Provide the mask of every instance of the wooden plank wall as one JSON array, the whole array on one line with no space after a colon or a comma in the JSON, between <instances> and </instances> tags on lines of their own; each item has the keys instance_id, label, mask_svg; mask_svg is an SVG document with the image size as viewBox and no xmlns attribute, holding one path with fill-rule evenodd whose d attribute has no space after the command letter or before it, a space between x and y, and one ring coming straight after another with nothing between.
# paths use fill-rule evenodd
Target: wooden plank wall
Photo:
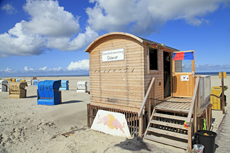
<instances>
[{"instance_id":1,"label":"wooden plank wall","mask_svg":"<svg viewBox=\"0 0 230 153\"><path fill-rule=\"evenodd\" d=\"M143 48L141 43L134 39L126 36L118 35L111 35L103 38L95 43L92 49L89 53L90 63L90 81L91 103L93 105L97 105L107 107L114 107L127 110L138 111L141 105L142 101L144 97L144 65ZM125 55L125 59L122 61L102 62L101 52L104 51L116 49L120 48L124 48Z\"/></svg>"},{"instance_id":2,"label":"wooden plank wall","mask_svg":"<svg viewBox=\"0 0 230 153\"><path fill-rule=\"evenodd\" d=\"M144 51L145 63L145 70L144 68L145 80L144 82L145 86L145 92L147 92L149 86L150 80L151 82L152 77L155 77L155 90L153 86L153 89L151 91L151 98L162 100L164 99L164 80L163 73L164 75L163 57L163 49L160 49L158 46L158 71L154 71L154 72L149 70L149 55L148 57L149 45L146 43L144 43L145 53ZM152 100L151 99L152 106L154 106L162 101ZM153 46L149 46L152 47L153 49Z\"/></svg>"}]
</instances>

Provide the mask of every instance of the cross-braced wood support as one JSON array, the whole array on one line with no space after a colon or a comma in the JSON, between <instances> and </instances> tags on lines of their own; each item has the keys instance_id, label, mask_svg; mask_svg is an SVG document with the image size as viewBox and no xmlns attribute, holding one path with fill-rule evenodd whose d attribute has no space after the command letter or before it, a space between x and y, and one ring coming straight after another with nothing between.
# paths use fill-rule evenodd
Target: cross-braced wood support
<instances>
[{"instance_id":1,"label":"cross-braced wood support","mask_svg":"<svg viewBox=\"0 0 230 153\"><path fill-rule=\"evenodd\" d=\"M135 136L139 136L143 134L143 126L140 125L143 125L143 120L145 120L145 118L142 114L142 118L138 117L138 112L135 112L113 108L99 106L88 104L87 105L87 123L88 127L91 127L93 123L94 118L95 118L98 111L99 110L105 110L113 112L121 113L124 114L127 122L127 124L129 128L130 134Z\"/></svg>"}]
</instances>

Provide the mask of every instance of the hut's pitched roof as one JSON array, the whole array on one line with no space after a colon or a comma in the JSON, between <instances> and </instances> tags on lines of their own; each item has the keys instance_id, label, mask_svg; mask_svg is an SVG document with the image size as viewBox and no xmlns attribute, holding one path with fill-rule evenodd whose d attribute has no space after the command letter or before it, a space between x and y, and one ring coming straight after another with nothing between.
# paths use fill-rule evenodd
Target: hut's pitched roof
<instances>
[{"instance_id":1,"label":"hut's pitched roof","mask_svg":"<svg viewBox=\"0 0 230 153\"><path fill-rule=\"evenodd\" d=\"M113 35L122 35L130 37L134 39L135 39L141 43L145 42L149 44L157 44L157 46L161 46L171 50L179 51L177 49L167 46L163 45L160 43L155 42L141 37L136 36L132 34L121 32L110 32L112 33L108 33L101 36L97 38L92 42L91 43L85 50L85 52L89 52L89 50L93 44L100 40L101 39L108 36Z\"/></svg>"}]
</instances>

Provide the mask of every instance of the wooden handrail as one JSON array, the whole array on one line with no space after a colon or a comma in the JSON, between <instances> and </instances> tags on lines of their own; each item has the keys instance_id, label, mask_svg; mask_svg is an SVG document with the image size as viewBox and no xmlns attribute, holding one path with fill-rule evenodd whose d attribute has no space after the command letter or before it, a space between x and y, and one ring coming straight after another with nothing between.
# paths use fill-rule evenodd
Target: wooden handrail
<instances>
[{"instance_id":1,"label":"wooden handrail","mask_svg":"<svg viewBox=\"0 0 230 153\"><path fill-rule=\"evenodd\" d=\"M193 113L194 107L196 103L197 95L198 88L199 86L200 78L198 78L200 77L196 78L196 81L194 90L192 100L190 107L190 108L187 119L187 125L190 126L191 118Z\"/></svg>"},{"instance_id":2,"label":"wooden handrail","mask_svg":"<svg viewBox=\"0 0 230 153\"><path fill-rule=\"evenodd\" d=\"M141 107L138 113L138 116L139 118L145 105L147 99L151 90L153 84L155 80L155 77L153 77L150 84L144 99L142 103Z\"/></svg>"}]
</instances>

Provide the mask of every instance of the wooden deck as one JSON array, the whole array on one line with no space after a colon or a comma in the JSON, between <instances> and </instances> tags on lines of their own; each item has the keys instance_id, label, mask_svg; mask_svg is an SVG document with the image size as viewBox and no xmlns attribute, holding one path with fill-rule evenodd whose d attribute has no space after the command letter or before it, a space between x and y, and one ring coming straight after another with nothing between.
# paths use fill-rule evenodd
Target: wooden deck
<instances>
[{"instance_id":1,"label":"wooden deck","mask_svg":"<svg viewBox=\"0 0 230 153\"><path fill-rule=\"evenodd\" d=\"M173 112L177 112L188 113L190 108L190 106L192 99L190 98L178 98L172 97L174 98L171 98L157 105L155 108L159 110L169 110Z\"/></svg>"}]
</instances>

